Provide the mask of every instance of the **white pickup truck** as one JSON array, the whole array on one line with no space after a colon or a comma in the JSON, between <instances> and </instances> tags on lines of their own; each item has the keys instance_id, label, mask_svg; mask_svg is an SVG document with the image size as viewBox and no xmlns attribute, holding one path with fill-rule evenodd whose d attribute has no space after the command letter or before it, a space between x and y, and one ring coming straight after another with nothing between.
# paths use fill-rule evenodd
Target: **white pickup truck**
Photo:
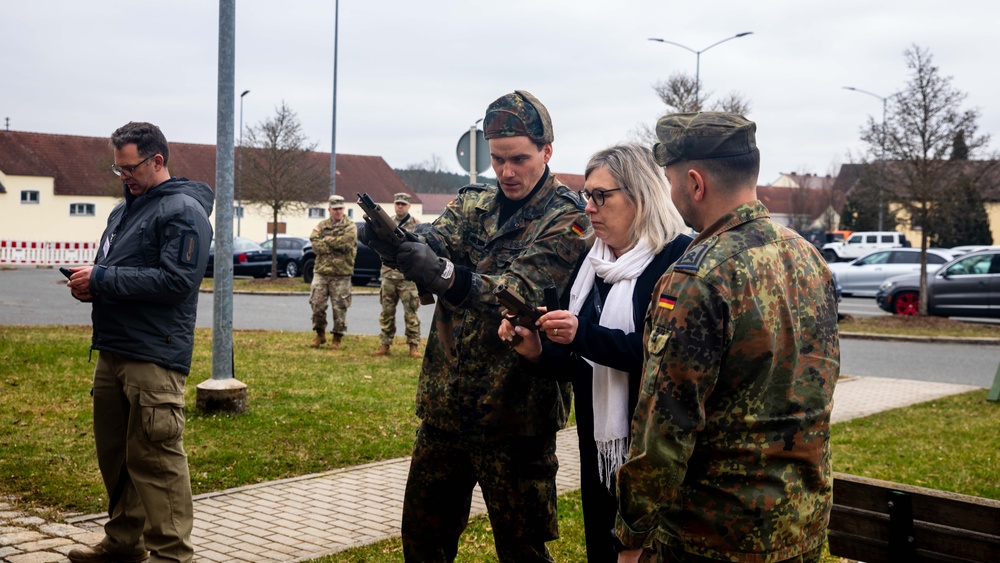
<instances>
[{"instance_id":1,"label":"white pickup truck","mask_svg":"<svg viewBox=\"0 0 1000 563\"><path fill-rule=\"evenodd\" d=\"M866 232L862 231L853 233L846 241L826 243L822 248L822 254L827 262L850 261L877 249L911 247L910 243L902 233L891 231L878 231Z\"/></svg>"}]
</instances>

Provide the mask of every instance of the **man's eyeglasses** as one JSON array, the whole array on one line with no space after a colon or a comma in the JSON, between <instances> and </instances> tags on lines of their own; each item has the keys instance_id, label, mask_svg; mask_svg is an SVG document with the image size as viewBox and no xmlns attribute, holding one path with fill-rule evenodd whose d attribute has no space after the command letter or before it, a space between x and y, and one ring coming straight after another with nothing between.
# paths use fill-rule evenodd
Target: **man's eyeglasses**
<instances>
[{"instance_id":1,"label":"man's eyeglasses","mask_svg":"<svg viewBox=\"0 0 1000 563\"><path fill-rule=\"evenodd\" d=\"M600 207L605 204L606 194L622 190L624 188L618 188L607 190L599 189L589 192L585 189L578 192L583 199L588 202L593 200L596 206Z\"/></svg>"},{"instance_id":2,"label":"man's eyeglasses","mask_svg":"<svg viewBox=\"0 0 1000 563\"><path fill-rule=\"evenodd\" d=\"M154 154L147 157L137 164L133 165L120 166L116 165L112 165L111 169L113 173L117 176L121 176L123 172L131 176L138 167L145 163L157 154Z\"/></svg>"}]
</instances>

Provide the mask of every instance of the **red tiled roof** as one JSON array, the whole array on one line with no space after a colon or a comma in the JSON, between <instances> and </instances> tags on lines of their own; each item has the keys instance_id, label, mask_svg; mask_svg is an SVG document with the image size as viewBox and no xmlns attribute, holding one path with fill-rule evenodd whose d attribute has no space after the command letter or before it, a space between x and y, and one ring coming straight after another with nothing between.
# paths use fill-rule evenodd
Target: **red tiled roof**
<instances>
[{"instance_id":1,"label":"red tiled roof","mask_svg":"<svg viewBox=\"0 0 1000 563\"><path fill-rule=\"evenodd\" d=\"M440 214L452 200L456 198L456 194L420 193L418 195L423 204L423 212L425 215Z\"/></svg>"},{"instance_id":2,"label":"red tiled roof","mask_svg":"<svg viewBox=\"0 0 1000 563\"><path fill-rule=\"evenodd\" d=\"M829 190L767 186L758 185L757 190L758 199L767 207L771 214L798 215L805 215L813 219L819 218L831 204L838 211L843 206L844 198L842 193Z\"/></svg>"},{"instance_id":3,"label":"red tiled roof","mask_svg":"<svg viewBox=\"0 0 1000 563\"><path fill-rule=\"evenodd\" d=\"M559 180L574 192L578 192L584 188L585 179L583 175L577 174L573 174L555 173L558 180Z\"/></svg>"},{"instance_id":4,"label":"red tiled roof","mask_svg":"<svg viewBox=\"0 0 1000 563\"><path fill-rule=\"evenodd\" d=\"M9 175L54 177L54 193L60 195L104 196L119 193L119 183L110 171L113 157L108 138L48 134L13 131L0 132L0 170ZM352 202L355 192L367 192L376 202L392 202L394 193L412 191L381 157L337 154L337 192ZM171 142L168 168L172 175L185 177L215 186L216 146ZM313 152L310 156L324 171L323 187L315 195L315 201L324 201L328 196L330 153ZM413 202L422 202L417 196Z\"/></svg>"}]
</instances>

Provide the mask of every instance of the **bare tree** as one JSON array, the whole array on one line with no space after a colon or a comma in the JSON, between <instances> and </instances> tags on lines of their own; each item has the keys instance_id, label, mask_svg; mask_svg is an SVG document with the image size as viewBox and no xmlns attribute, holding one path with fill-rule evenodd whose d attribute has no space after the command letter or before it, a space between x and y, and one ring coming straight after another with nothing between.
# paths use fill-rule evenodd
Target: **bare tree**
<instances>
[{"instance_id":1,"label":"bare tree","mask_svg":"<svg viewBox=\"0 0 1000 563\"><path fill-rule=\"evenodd\" d=\"M243 149L241 174L243 198L249 205L271 209L274 235L277 234L278 220L283 213L302 212L315 202L316 194L321 192L328 179L328 173L322 162L311 155L317 144L308 142L297 116L283 101L275 115L249 128ZM273 244L271 278L277 278L277 244Z\"/></svg>"},{"instance_id":2,"label":"bare tree","mask_svg":"<svg viewBox=\"0 0 1000 563\"><path fill-rule=\"evenodd\" d=\"M659 98L667 107L670 113L695 112L700 110L710 94L703 91L699 93L698 84L696 79L683 73L675 73L668 80L655 83L653 88Z\"/></svg>"},{"instance_id":3,"label":"bare tree","mask_svg":"<svg viewBox=\"0 0 1000 563\"><path fill-rule=\"evenodd\" d=\"M919 313L927 315L926 278L926 249L928 245L928 228L935 205L947 191L947 187L957 181L967 167L962 161L951 161L948 157L953 148L953 139L961 131L970 156L985 148L989 141L988 135L976 135L979 112L974 109L963 110L960 106L968 96L952 87L952 77L941 76L928 51L915 45L904 52L911 77L905 88L888 99L888 111L884 124L870 118L861 138L867 145L870 158L877 161L884 154L884 159L872 168L882 189L901 205L909 216L912 228L920 228L921 267Z\"/></svg>"},{"instance_id":4,"label":"bare tree","mask_svg":"<svg viewBox=\"0 0 1000 563\"><path fill-rule=\"evenodd\" d=\"M667 107L667 113L681 113L702 111L706 107L713 111L723 111L736 113L742 115L747 115L751 109L751 103L738 92L732 91L724 97L716 100L709 105L708 101L712 94L699 87L699 81L689 75L679 72L672 75L665 81L656 82L653 86L653 90L659 98ZM639 124L628 135L629 140L643 144L651 144L657 142L654 128L647 124Z\"/></svg>"}]
</instances>

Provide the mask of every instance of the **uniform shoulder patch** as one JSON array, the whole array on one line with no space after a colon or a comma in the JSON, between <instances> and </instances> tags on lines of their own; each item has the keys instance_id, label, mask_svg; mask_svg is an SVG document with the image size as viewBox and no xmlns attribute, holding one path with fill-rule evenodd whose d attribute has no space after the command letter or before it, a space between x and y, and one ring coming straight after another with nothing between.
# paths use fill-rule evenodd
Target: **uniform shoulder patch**
<instances>
[{"instance_id":1,"label":"uniform shoulder patch","mask_svg":"<svg viewBox=\"0 0 1000 563\"><path fill-rule=\"evenodd\" d=\"M676 270L697 271L706 255L713 245L711 239L688 249L685 253L672 267Z\"/></svg>"},{"instance_id":2,"label":"uniform shoulder patch","mask_svg":"<svg viewBox=\"0 0 1000 563\"><path fill-rule=\"evenodd\" d=\"M578 236L582 236L586 231L585 227L577 222L573 222L571 229L574 234Z\"/></svg>"}]
</instances>

